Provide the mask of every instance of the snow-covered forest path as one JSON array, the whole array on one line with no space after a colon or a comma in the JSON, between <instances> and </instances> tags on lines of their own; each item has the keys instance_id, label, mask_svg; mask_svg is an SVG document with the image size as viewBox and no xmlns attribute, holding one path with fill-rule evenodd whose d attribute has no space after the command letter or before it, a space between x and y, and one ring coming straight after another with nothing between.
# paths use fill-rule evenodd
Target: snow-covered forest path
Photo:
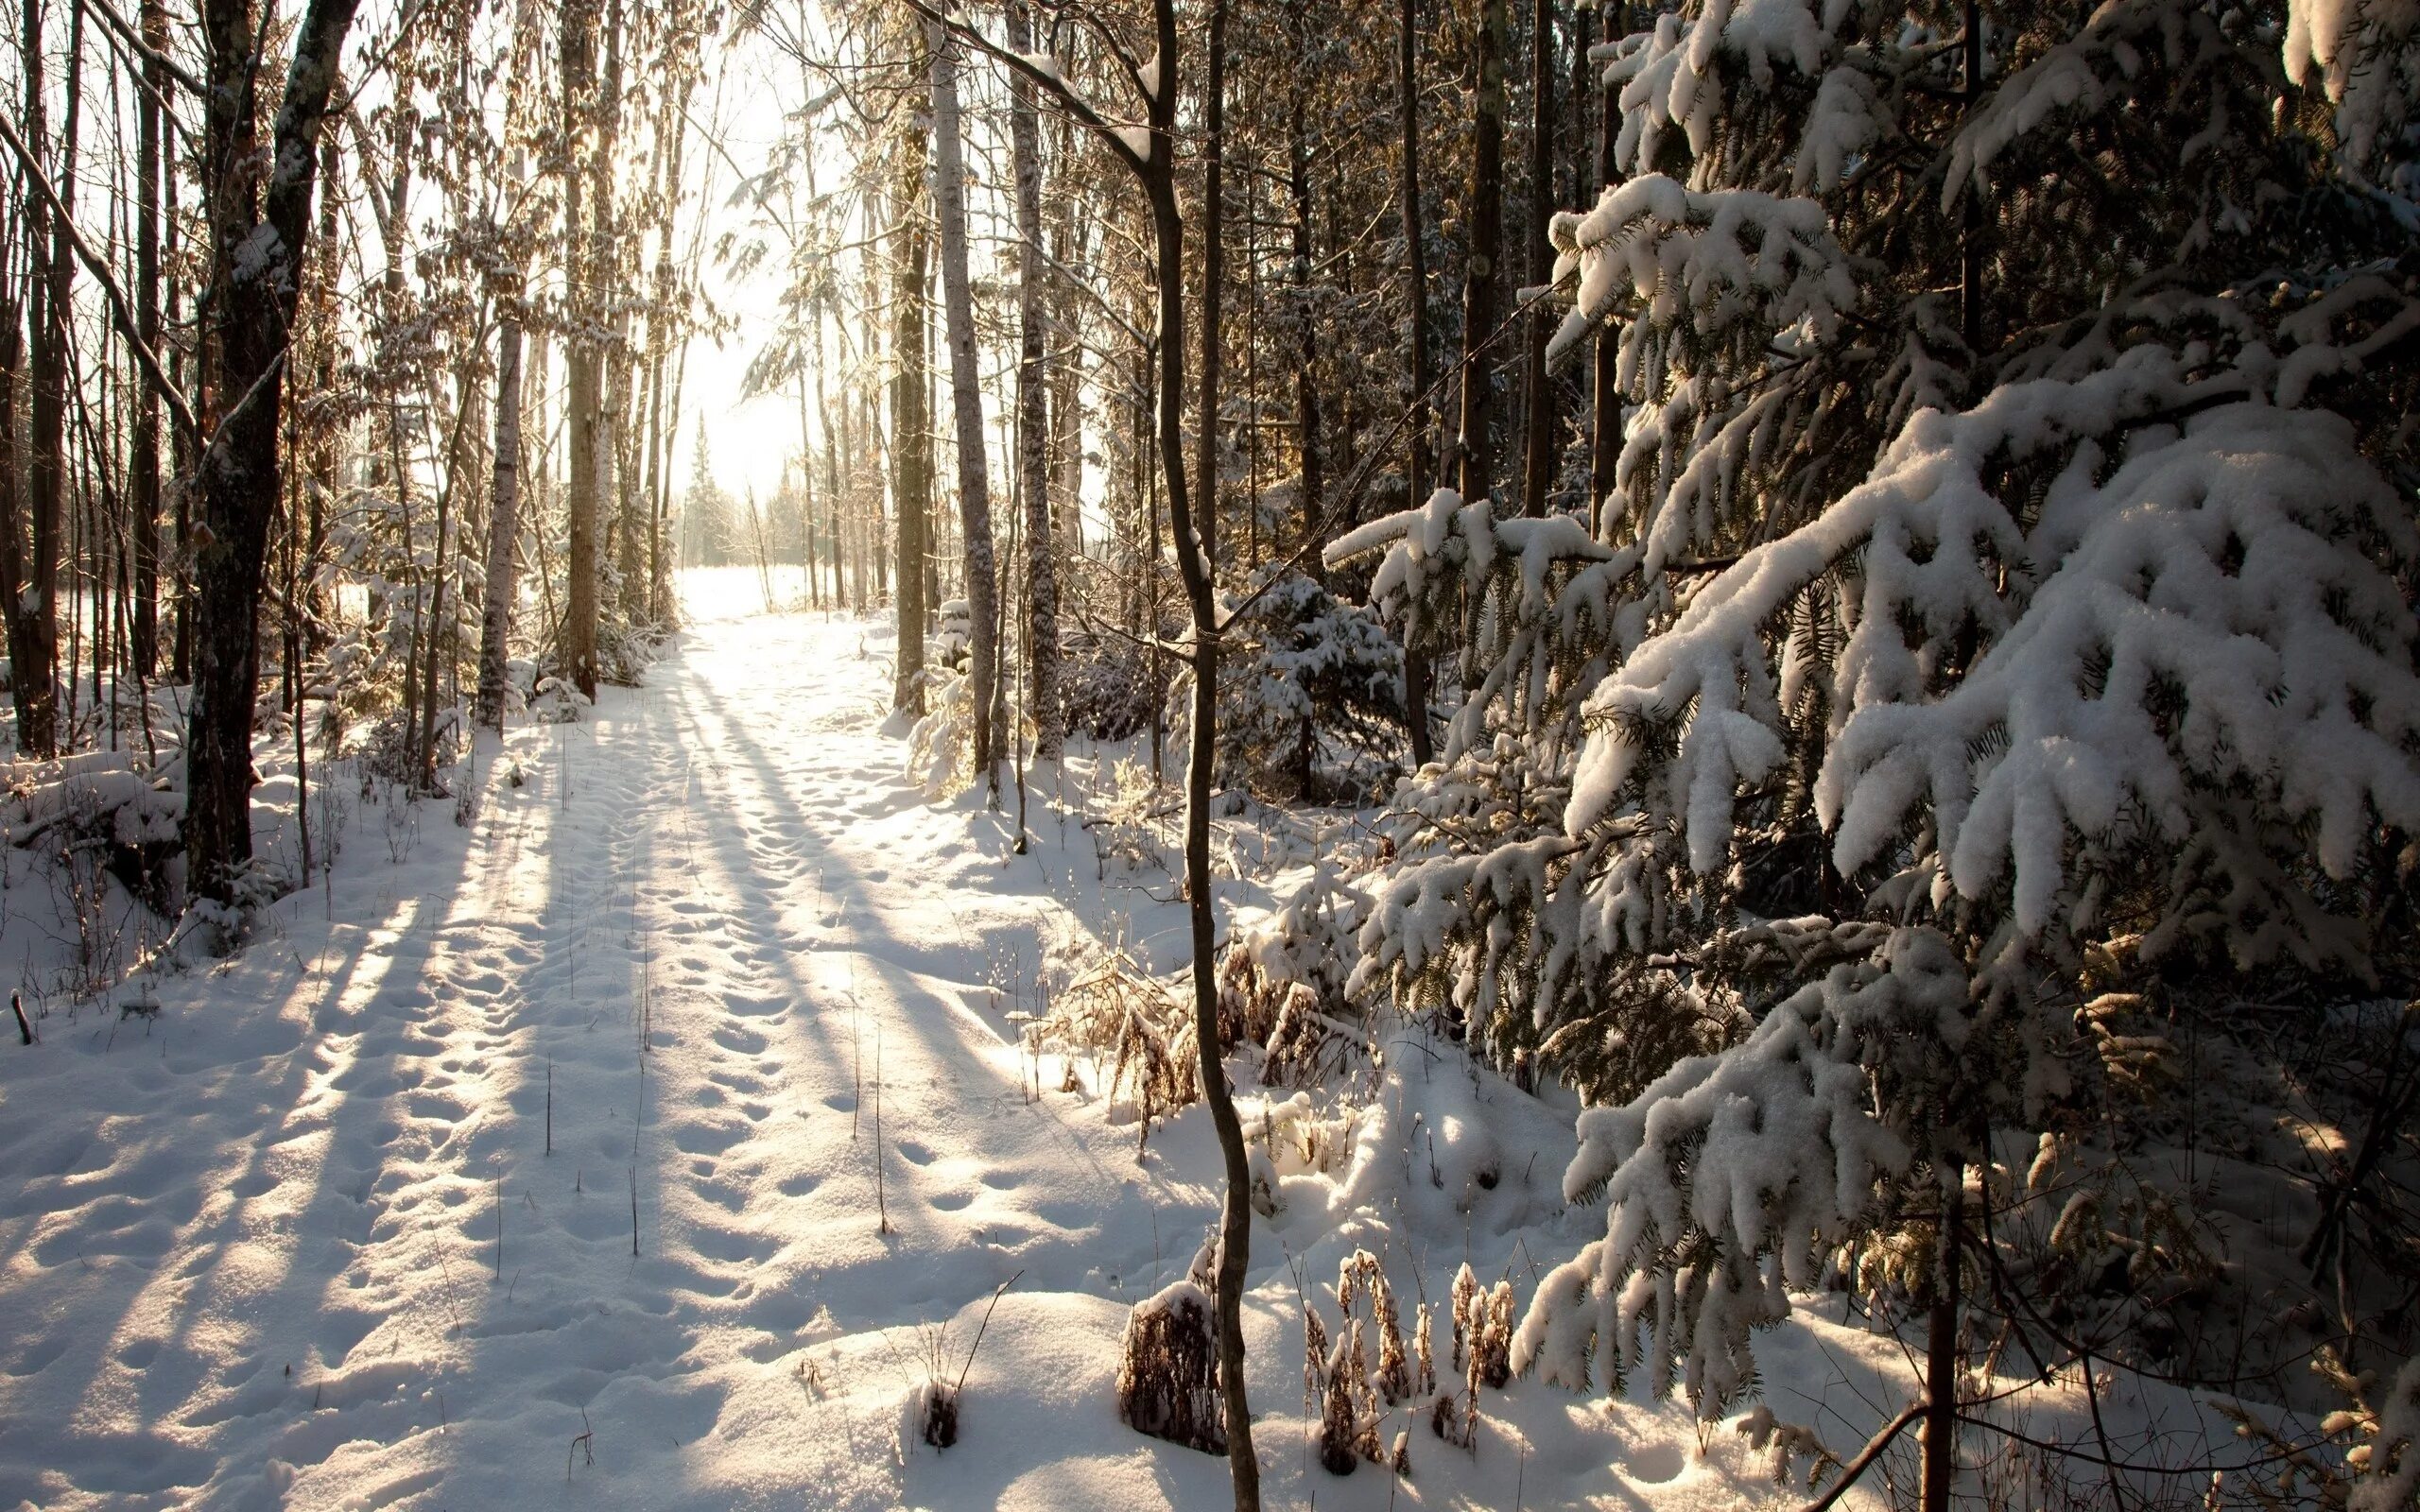
<instances>
[{"instance_id":1,"label":"snow-covered forest path","mask_svg":"<svg viewBox=\"0 0 2420 1512\"><path fill-rule=\"evenodd\" d=\"M341 800L337 878L279 902L241 955L78 1005L51 999L39 1046L0 1045L0 1508L1217 1507L1232 1504L1224 1460L1137 1435L1116 1418L1117 1340L1132 1304L1183 1275L1214 1211L1220 1167L1199 1107L1159 1124L1140 1155L1130 1109L1100 1097L1104 1065L1021 1050L1042 956L1121 942L1157 972L1181 965L1184 912L1161 863L1104 864L1080 818L1104 808L1106 754L1071 753L1025 853L977 794L937 804L901 772L908 743L886 726L888 628L839 615L767 614L752 574L691 574L691 627L647 677L572 725L519 725L478 749L469 826L451 802L369 796L346 768L318 789ZM1384 1507L1761 1505L1788 1495L1730 1435L1701 1458L1685 1408L1583 1400L1532 1382L1485 1395L1477 1452L1443 1445L1399 1407L1385 1431L1412 1427L1413 1478L1328 1475L1309 1453L1300 1307L1357 1247L1379 1252L1396 1287L1442 1304L1459 1264L1527 1288L1602 1223L1560 1202L1570 1119L1391 1020L1383 1059L1299 1105L1324 1132L1260 1143L1279 1166L1255 1233L1245 1324L1267 1504L1369 1512ZM1763 1345L1778 1408L1860 1438L1893 1365L1885 1340L1812 1323ZM1321 848L1223 818L1219 909L1268 905ZM925 1381L964 1372L959 1443L942 1453L921 1443L912 1405ZM0 893L6 941L66 940L40 878ZM294 778L264 746L260 850L291 856ZM145 989L157 1015L120 1014Z\"/></svg>"},{"instance_id":2,"label":"snow-covered forest path","mask_svg":"<svg viewBox=\"0 0 2420 1512\"><path fill-rule=\"evenodd\" d=\"M879 730L887 647L869 625L805 615L717 618L713 604L641 690L610 692L589 723L516 729L475 777L483 806L466 833L442 801L389 810L354 794L333 901L315 889L280 907L276 936L213 974L164 980L156 1023L60 1008L40 1051L8 1057L0 1099L0 1505L651 1505L1125 1504L1223 1487L1221 1464L1099 1430L1124 1305L1184 1264L1213 1198L1207 1142L1177 1139L1138 1164L1132 1131L1085 1098L1030 1099L1009 1005L1063 914L1042 858L1010 858L1007 827L967 804L937 809L898 774L902 743ZM992 1289L1021 1274L969 1379L966 1449L899 1456L900 1408L941 1346L956 1377Z\"/></svg>"}]
</instances>

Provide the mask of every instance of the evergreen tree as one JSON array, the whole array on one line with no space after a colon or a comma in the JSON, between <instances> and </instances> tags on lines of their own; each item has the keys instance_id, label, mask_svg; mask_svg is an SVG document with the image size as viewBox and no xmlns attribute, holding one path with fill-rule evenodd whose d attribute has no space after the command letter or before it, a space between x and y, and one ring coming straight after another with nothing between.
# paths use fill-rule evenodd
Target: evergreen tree
<instances>
[{"instance_id":1,"label":"evergreen tree","mask_svg":"<svg viewBox=\"0 0 2420 1512\"><path fill-rule=\"evenodd\" d=\"M1551 230L1576 300L1550 354L1567 362L1610 329L1628 424L1600 522L1513 519L1449 491L1336 542L1332 562L1383 551L1373 596L1427 651L1462 657L1469 691L1442 756L1403 793L1403 853L1364 930L1360 984L1441 1011L1504 1060L1539 1057L1592 1098L1566 1193L1608 1200L1608 1234L1547 1280L1516 1347L1517 1363L1580 1387L1645 1363L1713 1418L1755 1383L1747 1336L1831 1263L1929 1302L1937 1357L1978 1242L1959 1227L1967 1183L1996 1130L2046 1131L2113 1079L2124 1036L2079 1034L2078 1007L2112 982L2262 971L2354 989L2411 973L2409 849L2420 827L2419 546L2405 417L2415 400L2411 26L2357 5L2134 0L2091 8L1709 2L1684 7L1612 48L1620 181ZM1936 1375L1927 1447L1944 1446L1947 1374Z\"/></svg>"}]
</instances>

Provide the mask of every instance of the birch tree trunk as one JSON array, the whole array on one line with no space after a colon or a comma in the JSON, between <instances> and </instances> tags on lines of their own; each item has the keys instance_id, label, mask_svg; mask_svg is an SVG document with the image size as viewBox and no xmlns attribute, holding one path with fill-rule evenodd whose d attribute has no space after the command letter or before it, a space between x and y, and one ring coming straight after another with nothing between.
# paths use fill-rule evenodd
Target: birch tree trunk
<instances>
[{"instance_id":1,"label":"birch tree trunk","mask_svg":"<svg viewBox=\"0 0 2420 1512\"><path fill-rule=\"evenodd\" d=\"M955 42L942 27L932 24L928 28L933 108L935 215L939 223L946 339L949 350L965 579L971 615L970 684L974 704L974 765L995 805L1000 795L994 746L998 622L995 560L988 488L988 471L972 303Z\"/></svg>"},{"instance_id":2,"label":"birch tree trunk","mask_svg":"<svg viewBox=\"0 0 2420 1512\"><path fill-rule=\"evenodd\" d=\"M22 599L24 581L23 543L26 505L21 444L22 416L17 404L24 357L23 307L16 289L9 281L0 281L0 607L14 606ZM21 620L12 609L0 613L5 626L8 649L12 659L21 652ZM24 705L22 693L13 694L21 722Z\"/></svg>"},{"instance_id":3,"label":"birch tree trunk","mask_svg":"<svg viewBox=\"0 0 2420 1512\"><path fill-rule=\"evenodd\" d=\"M500 301L491 509L479 663L476 720L502 734L510 628L516 586L514 558L519 530L522 352L523 335L520 298L518 291Z\"/></svg>"},{"instance_id":4,"label":"birch tree trunk","mask_svg":"<svg viewBox=\"0 0 2420 1512\"><path fill-rule=\"evenodd\" d=\"M1032 85L1011 73L1011 131L1019 247L1019 297L1020 359L1016 377L1017 460L1024 505L1024 529L1027 562L1026 631L1029 707L1035 729L1036 758L1056 759L1063 747L1063 727L1058 694L1059 640L1055 542L1051 521L1049 386L1045 349L1039 136ZM1025 0L1008 0L1009 45L1021 52L1032 50L1031 30Z\"/></svg>"}]
</instances>

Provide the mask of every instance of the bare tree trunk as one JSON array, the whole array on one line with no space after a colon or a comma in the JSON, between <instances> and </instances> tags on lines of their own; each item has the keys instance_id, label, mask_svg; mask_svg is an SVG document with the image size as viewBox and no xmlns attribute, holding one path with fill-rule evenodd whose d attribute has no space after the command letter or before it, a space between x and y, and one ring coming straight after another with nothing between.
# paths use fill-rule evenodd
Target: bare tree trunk
<instances>
[{"instance_id":1,"label":"bare tree trunk","mask_svg":"<svg viewBox=\"0 0 2420 1512\"><path fill-rule=\"evenodd\" d=\"M970 679L974 711L974 758L977 770L995 805L999 793L994 735L996 721L996 647L999 629L995 568L978 366L973 318L955 41L940 26L930 26L935 211L940 232L944 314L950 360L964 568L971 616Z\"/></svg>"},{"instance_id":2,"label":"bare tree trunk","mask_svg":"<svg viewBox=\"0 0 2420 1512\"><path fill-rule=\"evenodd\" d=\"M900 244L894 286L897 364L891 386L894 474L894 508L897 518L897 645L894 708L912 714L925 712L922 683L926 619L925 529L931 507L931 427L926 404L926 301L929 244L920 207L928 151L922 123L913 123L902 133L895 206L895 234Z\"/></svg>"},{"instance_id":3,"label":"bare tree trunk","mask_svg":"<svg viewBox=\"0 0 2420 1512\"><path fill-rule=\"evenodd\" d=\"M26 499L24 459L20 445L22 418L16 402L25 356L23 311L13 280L0 279L0 606L16 606L23 596ZM11 659L21 655L23 622L12 608L0 615ZM13 694L22 729L24 703L21 681Z\"/></svg>"},{"instance_id":4,"label":"bare tree trunk","mask_svg":"<svg viewBox=\"0 0 2420 1512\"><path fill-rule=\"evenodd\" d=\"M1593 353L1591 387L1592 419L1589 518L1592 536L1603 534L1605 504L1614 490L1621 440L1621 412L1618 379L1618 332L1609 324L1598 334ZM1617 181L1616 152L1620 118L1617 83L1601 85L1595 167L1599 189L1611 187ZM1627 4L1608 4L1602 9L1602 41L1618 42L1627 21Z\"/></svg>"},{"instance_id":5,"label":"bare tree trunk","mask_svg":"<svg viewBox=\"0 0 2420 1512\"><path fill-rule=\"evenodd\" d=\"M1961 1305L1960 1273L1962 1222L1963 1168L1947 1161L1940 1194L1943 1207L1927 1316L1927 1395L1923 1427L1920 1500L1921 1512L1948 1512L1956 1470L1958 1418L1958 1338Z\"/></svg>"},{"instance_id":6,"label":"bare tree trunk","mask_svg":"<svg viewBox=\"0 0 2420 1512\"><path fill-rule=\"evenodd\" d=\"M268 152L260 152L257 82L259 26L251 0L204 0L202 12L207 58L206 190L211 265L209 309L216 338L208 345L216 430L199 464L192 700L188 715L187 886L192 895L231 904L252 853L248 798L256 779L251 761L251 723L258 681L257 621L263 592L268 530L279 490L279 413L284 383L286 334L293 328L324 117L355 0L311 0L295 34L292 60Z\"/></svg>"},{"instance_id":7,"label":"bare tree trunk","mask_svg":"<svg viewBox=\"0 0 2420 1512\"><path fill-rule=\"evenodd\" d=\"M1503 192L1502 149L1505 109L1504 49L1507 23L1505 0L1483 0L1476 43L1476 88L1469 246L1464 266L1463 338L1465 354L1475 352L1495 328L1502 244ZM1459 454L1461 492L1467 501L1486 496L1492 490L1495 459L1493 435L1495 385L1487 362L1473 359L1462 373Z\"/></svg>"},{"instance_id":8,"label":"bare tree trunk","mask_svg":"<svg viewBox=\"0 0 2420 1512\"><path fill-rule=\"evenodd\" d=\"M1398 46L1398 108L1402 141L1400 184L1406 249L1406 289L1411 416L1408 425L1409 440L1406 507L1424 505L1431 482L1430 424L1426 395L1432 382L1427 337L1427 308L1425 229L1419 177L1418 0L1401 0ZM1414 767L1425 765L1433 756L1427 716L1430 662L1420 642L1417 610L1405 626L1405 688L1410 754Z\"/></svg>"},{"instance_id":9,"label":"bare tree trunk","mask_svg":"<svg viewBox=\"0 0 2420 1512\"><path fill-rule=\"evenodd\" d=\"M1531 284L1544 285L1551 276L1553 254L1546 232L1554 196L1553 110L1555 91L1553 0L1533 0L1530 64L1532 95L1528 275ZM1544 516L1554 468L1554 402L1545 355L1553 317L1542 306L1527 321L1524 360L1524 470L1522 506L1525 516Z\"/></svg>"},{"instance_id":10,"label":"bare tree trunk","mask_svg":"<svg viewBox=\"0 0 2420 1512\"><path fill-rule=\"evenodd\" d=\"M25 497L31 541L25 580L5 608L12 628L12 686L18 715L17 745L23 754L47 757L59 750L57 575L66 494L65 420L74 265L67 230L38 196L28 196L25 209L30 351ZM46 92L41 0L26 0L24 10L25 138L38 159L45 150ZM53 179L63 203L73 204L78 68L72 53L69 67L69 109Z\"/></svg>"},{"instance_id":11,"label":"bare tree trunk","mask_svg":"<svg viewBox=\"0 0 2420 1512\"><path fill-rule=\"evenodd\" d=\"M595 282L604 275L583 218L583 195L592 168L584 154L596 148L582 146L595 81L596 0L566 0L561 15L560 64L570 145L563 173L563 247L570 322L565 337L567 382L567 590L561 658L579 691L593 699L597 686L597 526L600 490L600 354L593 326L600 315Z\"/></svg>"},{"instance_id":12,"label":"bare tree trunk","mask_svg":"<svg viewBox=\"0 0 2420 1512\"><path fill-rule=\"evenodd\" d=\"M1028 704L1035 730L1035 756L1045 760L1058 758L1064 742L1058 695L1059 638L1055 543L1051 522L1049 379L1046 367L1044 320L1045 277L1042 252L1040 146L1032 85L1020 75L1011 74L1011 131L1019 245L1019 314L1020 357L1016 378L1016 438L1027 562L1026 627ZM1009 44L1020 52L1032 50L1031 30L1025 0L1008 0ZM1216 165L1210 169L1215 194Z\"/></svg>"},{"instance_id":13,"label":"bare tree trunk","mask_svg":"<svg viewBox=\"0 0 2420 1512\"><path fill-rule=\"evenodd\" d=\"M131 664L139 678L147 680L157 670L160 484L159 466L159 397L147 382L136 386L130 448L129 505L133 563ZM160 352L162 332L160 310L162 124L160 101L170 82L156 57L145 61L142 87L135 92L138 128L134 295L138 338L154 353ZM141 36L156 55L164 51L167 42L164 0L144 0L140 9Z\"/></svg>"},{"instance_id":14,"label":"bare tree trunk","mask_svg":"<svg viewBox=\"0 0 2420 1512\"><path fill-rule=\"evenodd\" d=\"M600 359L600 396L596 422L596 494L599 524L619 531L624 549L615 564L617 576L636 566L627 548L631 505L624 480L628 471L622 464L630 400L629 308L623 297L621 237L624 230L615 198L615 163L621 120L625 17L622 0L606 0L604 26L604 69L596 97L596 139L592 156L593 247L589 269L600 308L612 306L611 337ZM614 608L626 620L627 599L618 592Z\"/></svg>"},{"instance_id":15,"label":"bare tree trunk","mask_svg":"<svg viewBox=\"0 0 2420 1512\"><path fill-rule=\"evenodd\" d=\"M502 733L510 621L516 589L515 556L519 532L522 353L523 333L520 293L517 289L500 299L493 454L479 671L477 721Z\"/></svg>"},{"instance_id":16,"label":"bare tree trunk","mask_svg":"<svg viewBox=\"0 0 2420 1512\"><path fill-rule=\"evenodd\" d=\"M1080 340L1079 291L1069 271L1079 254L1080 234L1072 224L1077 209L1071 202L1053 226L1052 331L1047 335L1055 352L1051 359L1051 455L1060 540L1065 561L1073 561L1083 553L1082 499L1083 349Z\"/></svg>"},{"instance_id":17,"label":"bare tree trunk","mask_svg":"<svg viewBox=\"0 0 2420 1512\"><path fill-rule=\"evenodd\" d=\"M1222 180L1226 49L1225 35L1230 0L1214 0L1208 26L1201 149L1203 155L1201 353L1197 416L1195 474L1200 541L1207 570L1216 575L1219 460L1218 440L1222 367L1222 301L1224 270ZM1316 490L1306 486L1314 475L1311 452L1305 451L1305 532L1316 529ZM1295 97L1296 165L1299 179L1302 138L1301 92Z\"/></svg>"},{"instance_id":18,"label":"bare tree trunk","mask_svg":"<svg viewBox=\"0 0 2420 1512\"><path fill-rule=\"evenodd\" d=\"M1216 924L1210 868L1210 806L1215 761L1219 628L1207 530L1200 531L1188 498L1182 436L1184 336L1182 221L1175 182L1175 77L1178 43L1174 0L1155 0L1162 88L1151 103L1152 148L1144 180L1152 209L1157 253L1159 383L1157 428L1162 477L1179 569L1191 612L1193 688L1184 826L1184 864L1191 939L1192 980L1201 1080L1223 1160L1226 1180L1215 1280L1219 1332L1219 1371L1235 1498L1238 1512L1256 1512L1260 1505L1258 1469L1252 1434L1241 1313L1250 1246L1250 1170L1240 1125L1225 1074L1213 960Z\"/></svg>"},{"instance_id":19,"label":"bare tree trunk","mask_svg":"<svg viewBox=\"0 0 2420 1512\"><path fill-rule=\"evenodd\" d=\"M1313 207L1306 135L1305 96L1302 69L1310 65L1305 58L1291 71L1288 144L1292 220L1292 265L1288 278L1302 297L1297 299L1298 350L1295 362L1296 422L1300 467L1298 506L1305 542L1318 530L1323 500L1322 418L1317 372L1320 334L1307 294L1313 253L1312 220ZM1291 18L1298 48L1306 51L1310 44L1304 5L1298 0ZM1315 575L1323 571L1315 555L1310 569Z\"/></svg>"}]
</instances>

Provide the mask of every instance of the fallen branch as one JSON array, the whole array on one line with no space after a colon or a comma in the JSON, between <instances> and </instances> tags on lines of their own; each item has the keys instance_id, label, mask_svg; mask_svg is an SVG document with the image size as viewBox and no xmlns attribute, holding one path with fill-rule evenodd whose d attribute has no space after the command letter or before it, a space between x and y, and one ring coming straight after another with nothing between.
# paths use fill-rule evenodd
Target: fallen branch
<instances>
[{"instance_id":1,"label":"fallen branch","mask_svg":"<svg viewBox=\"0 0 2420 1512\"><path fill-rule=\"evenodd\" d=\"M1919 1399L1910 1402L1869 1441L1857 1455L1843 1466L1840 1479L1821 1496L1805 1506L1801 1512L1827 1512L1904 1430L1924 1418L1930 1404L1926 1399Z\"/></svg>"}]
</instances>

